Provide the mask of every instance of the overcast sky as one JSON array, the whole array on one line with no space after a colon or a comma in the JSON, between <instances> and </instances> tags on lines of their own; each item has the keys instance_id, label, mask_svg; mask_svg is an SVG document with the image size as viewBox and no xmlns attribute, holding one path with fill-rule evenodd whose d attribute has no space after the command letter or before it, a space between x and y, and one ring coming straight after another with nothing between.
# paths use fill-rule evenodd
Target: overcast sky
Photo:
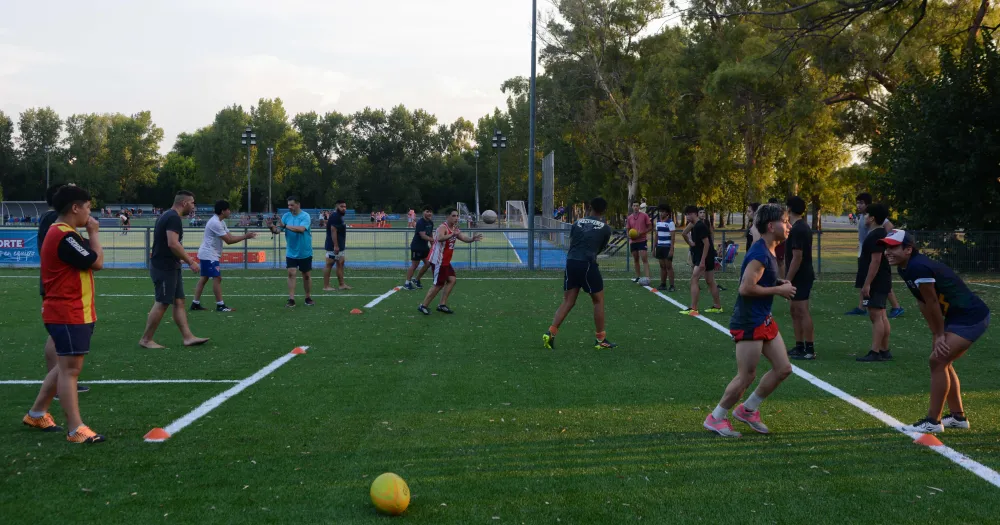
<instances>
[{"instance_id":1,"label":"overcast sky","mask_svg":"<svg viewBox=\"0 0 1000 525\"><path fill-rule=\"evenodd\" d=\"M529 0L200 0L144 1L108 0L27 2L0 0L0 109L17 122L17 115L26 108L49 105L64 118L74 113L152 111L153 120L166 132L160 151L169 151L177 134L208 125L221 108L238 102L247 110L260 98L281 97L289 114L311 110L350 113L368 106L388 108L402 102L410 109L423 108L447 123L461 116L473 121L506 102L499 88L504 79L530 73L531 4ZM552 5L542 0L538 9L548 12Z\"/></svg>"}]
</instances>

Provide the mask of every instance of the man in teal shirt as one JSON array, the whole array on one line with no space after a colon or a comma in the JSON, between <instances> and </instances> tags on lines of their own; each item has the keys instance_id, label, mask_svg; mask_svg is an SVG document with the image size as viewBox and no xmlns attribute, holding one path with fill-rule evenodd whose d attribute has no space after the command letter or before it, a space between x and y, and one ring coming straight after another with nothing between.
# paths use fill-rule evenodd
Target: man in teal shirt
<instances>
[{"instance_id":1,"label":"man in teal shirt","mask_svg":"<svg viewBox=\"0 0 1000 525\"><path fill-rule=\"evenodd\" d=\"M286 307L295 307L296 272L301 272L306 297L304 302L308 306L313 306L314 302L311 298L311 276L313 251L311 229L311 216L302 210L297 196L288 196L287 203L290 211L284 214L276 226L272 226L272 233L277 233L278 229L285 231L286 245L286 267L288 271L288 290L289 298Z\"/></svg>"}]
</instances>

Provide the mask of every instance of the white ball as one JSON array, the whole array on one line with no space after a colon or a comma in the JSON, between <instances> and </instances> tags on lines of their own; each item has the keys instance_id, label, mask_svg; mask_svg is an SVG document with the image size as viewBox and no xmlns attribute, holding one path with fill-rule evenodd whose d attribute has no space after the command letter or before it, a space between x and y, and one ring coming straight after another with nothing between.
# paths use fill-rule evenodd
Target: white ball
<instances>
[{"instance_id":1,"label":"white ball","mask_svg":"<svg viewBox=\"0 0 1000 525\"><path fill-rule=\"evenodd\" d=\"M487 224L493 224L497 222L497 213L491 210L487 210L483 212L481 217L483 222Z\"/></svg>"}]
</instances>

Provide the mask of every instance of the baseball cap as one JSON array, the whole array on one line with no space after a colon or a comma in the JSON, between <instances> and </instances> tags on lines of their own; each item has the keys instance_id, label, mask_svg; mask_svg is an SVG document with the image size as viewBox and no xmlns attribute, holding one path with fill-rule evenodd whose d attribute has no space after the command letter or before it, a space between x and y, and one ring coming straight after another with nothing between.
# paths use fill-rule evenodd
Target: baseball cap
<instances>
[{"instance_id":1,"label":"baseball cap","mask_svg":"<svg viewBox=\"0 0 1000 525\"><path fill-rule=\"evenodd\" d=\"M884 238L877 241L882 244L889 246L897 246L901 245L906 246L914 246L914 239L912 235L904 230L896 229Z\"/></svg>"}]
</instances>

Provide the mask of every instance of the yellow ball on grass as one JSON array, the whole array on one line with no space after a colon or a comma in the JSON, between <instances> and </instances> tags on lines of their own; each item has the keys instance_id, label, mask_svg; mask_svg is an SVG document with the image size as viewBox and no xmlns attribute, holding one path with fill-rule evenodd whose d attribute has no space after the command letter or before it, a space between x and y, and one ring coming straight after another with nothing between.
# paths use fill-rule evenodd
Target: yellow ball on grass
<instances>
[{"instance_id":1,"label":"yellow ball on grass","mask_svg":"<svg viewBox=\"0 0 1000 525\"><path fill-rule=\"evenodd\" d=\"M395 516L401 514L407 509L410 499L410 492L408 487L404 480L399 476L393 473L384 473L376 478L373 482L370 489L370 496L373 503L376 508L383 513Z\"/></svg>"}]
</instances>

